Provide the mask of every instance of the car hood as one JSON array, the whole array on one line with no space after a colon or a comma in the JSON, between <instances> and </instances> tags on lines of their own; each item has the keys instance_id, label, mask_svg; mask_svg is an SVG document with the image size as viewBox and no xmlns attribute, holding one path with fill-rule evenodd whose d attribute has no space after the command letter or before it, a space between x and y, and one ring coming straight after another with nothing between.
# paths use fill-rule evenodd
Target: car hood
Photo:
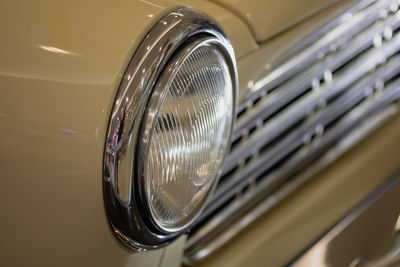
<instances>
[{"instance_id":1,"label":"car hood","mask_svg":"<svg viewBox=\"0 0 400 267\"><path fill-rule=\"evenodd\" d=\"M295 1L291 0L222 0L210 0L232 11L244 21L249 27L258 42L262 42L306 18L323 9L333 3L337 2L337 0L299 0Z\"/></svg>"}]
</instances>

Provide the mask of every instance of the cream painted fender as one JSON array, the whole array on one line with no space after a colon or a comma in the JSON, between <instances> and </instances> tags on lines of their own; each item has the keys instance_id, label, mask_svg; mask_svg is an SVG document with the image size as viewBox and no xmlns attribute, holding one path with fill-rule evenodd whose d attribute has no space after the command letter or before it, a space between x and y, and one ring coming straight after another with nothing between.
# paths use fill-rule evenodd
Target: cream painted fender
<instances>
[{"instance_id":1,"label":"cream painted fender","mask_svg":"<svg viewBox=\"0 0 400 267\"><path fill-rule=\"evenodd\" d=\"M179 264L182 251L163 249L141 253L136 253L122 246L114 237L108 224L103 205L102 178L103 154L106 130L110 112L117 89L126 67L136 48L152 25L168 12L180 6L194 6L218 20L232 41L237 57L254 50L257 46L245 24L231 13L214 4L203 1L179 2L158 0L142 1L127 0L109 1L16 1L0 2L0 29L1 35L0 66L0 170L2 183L0 189L0 266L158 266L169 259Z\"/></svg>"},{"instance_id":2,"label":"cream painted fender","mask_svg":"<svg viewBox=\"0 0 400 267\"><path fill-rule=\"evenodd\" d=\"M343 0L340 1L336 0L233 0L211 0L214 2L237 14L248 26L251 30L257 41L262 42L295 25L307 18L311 17L320 11L338 2L343 2Z\"/></svg>"}]
</instances>

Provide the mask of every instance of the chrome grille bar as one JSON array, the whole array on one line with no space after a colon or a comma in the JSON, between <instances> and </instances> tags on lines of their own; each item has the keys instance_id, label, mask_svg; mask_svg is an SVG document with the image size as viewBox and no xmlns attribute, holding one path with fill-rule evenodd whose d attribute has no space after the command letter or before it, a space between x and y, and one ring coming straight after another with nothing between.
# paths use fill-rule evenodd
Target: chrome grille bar
<instances>
[{"instance_id":1,"label":"chrome grille bar","mask_svg":"<svg viewBox=\"0 0 400 267\"><path fill-rule=\"evenodd\" d=\"M349 137L351 145L343 144L332 150L328 154L315 163L316 167L307 169L303 174L287 183L281 189L270 194L270 197L266 198L263 194L266 186L256 187L254 193L262 200L255 206L246 212L241 212L232 218L235 223L224 221L226 214L233 213L232 210L240 210L239 208L247 205L251 196L247 194L233 202L221 213L222 217L215 217L188 239L185 249L184 262L189 265L205 258L218 249L230 240L237 234L253 222L260 216L272 208L281 200L295 190L313 175L345 152L372 130L378 126L391 116L400 111L399 106L391 106L375 117L362 128ZM390 103L387 98L395 97L399 98L400 94L395 95L388 95L380 103L368 108L364 105L363 110L356 110L347 117L338 128L347 126L346 130L350 131L354 127L356 122L360 123L367 118L361 117L360 114L366 111L365 115L371 116ZM271 185L273 181L292 174L296 172L301 166L299 162L302 157L307 152L303 151L290 160L287 165L293 168L289 170L281 169L270 174L269 179L264 181ZM335 141L332 134L324 143L325 148ZM313 152L320 148L314 145L310 148ZM347 133L343 133L339 136L335 138L344 137ZM349 143L345 138L344 143ZM215 229L224 230L219 232ZM400 86L399 82L396 86Z\"/></svg>"},{"instance_id":2,"label":"chrome grille bar","mask_svg":"<svg viewBox=\"0 0 400 267\"><path fill-rule=\"evenodd\" d=\"M241 162L252 155L266 144L270 142L298 122L314 111L321 103L325 103L340 93L353 83L367 74L393 54L400 50L400 34L379 49L374 49L365 54L362 58L352 63L346 70L339 74L335 81L329 82L324 86L316 90L314 90L292 105L284 112L279 114L257 131L247 140L243 142L230 154L224 167L224 172L229 171ZM237 185L237 181L242 181L245 177L254 176L256 172L259 173L270 167L296 148L302 141L304 133L314 131L316 125L310 124L305 124L300 132L299 130L293 132L286 138L282 140L275 146L270 148L268 152L259 157L256 162L246 166L244 170L220 186L214 196L214 198L219 199L223 196L228 198L236 190L242 190ZM371 83L375 83L377 79L381 76L381 70L370 77ZM394 71L397 71L399 65L394 65ZM317 124L320 118L315 118Z\"/></svg>"},{"instance_id":3,"label":"chrome grille bar","mask_svg":"<svg viewBox=\"0 0 400 267\"><path fill-rule=\"evenodd\" d=\"M328 71L334 72L341 66L372 45L376 36L382 36L390 34L390 29L397 29L400 25L400 16L393 16L386 22L381 21L372 28L362 34L348 44L345 48L334 55L330 56L325 60L315 64L311 68L277 90L273 91L269 96L262 99L256 106L243 116L239 118L235 125L235 130L233 136L235 140L242 134L244 130L251 128L257 125L257 121L263 120L267 118L308 90L313 87L313 83L318 86L318 85L324 76L324 72L328 70Z\"/></svg>"},{"instance_id":4,"label":"chrome grille bar","mask_svg":"<svg viewBox=\"0 0 400 267\"><path fill-rule=\"evenodd\" d=\"M359 2L357 12L351 16L346 13L347 18L325 33L310 37L313 43L307 39L303 42L297 55L284 62L259 82L254 91L247 96L242 104L242 110L246 109L237 120L234 133L234 144L223 168L223 174L214 195L189 236L185 251L185 262L189 263L201 259L226 242L263 212L275 204L279 200L273 196L282 191L285 185L291 184L291 191L300 184L294 176L328 151L334 149L336 144L354 128L392 104L399 110L400 86L400 13L398 9L399 1L374 1L366 0L366 5ZM245 103L254 101L251 108Z\"/></svg>"},{"instance_id":5,"label":"chrome grille bar","mask_svg":"<svg viewBox=\"0 0 400 267\"><path fill-rule=\"evenodd\" d=\"M383 82L389 80L394 76L399 74L400 70L400 59L398 56L388 63L385 68L378 71L364 81L350 89L346 93L316 116L312 118L295 131L291 132L288 136L281 140L275 145L269 148L267 152L256 158L247 165L239 172L220 186L213 196L213 200L202 216L205 217L219 207L225 201L242 190L247 184L251 183L266 170L271 167L297 148L307 142L313 135L322 134L317 132L324 129L331 122L340 116L364 97L374 86L378 82ZM289 116L287 120L281 120L280 123L288 123L289 118L294 118ZM291 115L295 116L297 111L300 112L301 109L296 109ZM326 90L325 92L333 93L333 90ZM345 78L349 79L350 72ZM280 130L272 127L270 133L275 129ZM279 127L279 125L272 125L275 127ZM279 135L279 132L273 134Z\"/></svg>"},{"instance_id":6,"label":"chrome grille bar","mask_svg":"<svg viewBox=\"0 0 400 267\"><path fill-rule=\"evenodd\" d=\"M397 10L398 6L398 2L389 0L381 0L369 6L365 9L355 14L349 13L345 13L342 17L342 23L332 30L328 32L300 53L281 65L280 67L270 72L268 75L256 82L251 90L252 92L248 94L243 102L256 99L302 70L333 50L346 44L349 40L381 18L386 16L389 11Z\"/></svg>"}]
</instances>

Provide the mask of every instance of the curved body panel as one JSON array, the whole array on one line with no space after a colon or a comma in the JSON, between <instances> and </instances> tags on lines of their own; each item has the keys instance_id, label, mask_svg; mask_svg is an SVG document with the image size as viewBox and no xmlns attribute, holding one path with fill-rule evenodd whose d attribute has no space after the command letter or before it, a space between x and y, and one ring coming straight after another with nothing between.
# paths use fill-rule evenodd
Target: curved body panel
<instances>
[{"instance_id":1,"label":"curved body panel","mask_svg":"<svg viewBox=\"0 0 400 267\"><path fill-rule=\"evenodd\" d=\"M103 151L106 130L113 101L122 76L136 48L152 25L168 12L180 6L190 6L190 3L176 3L172 1L87 1L53 2L10 1L0 3L0 27L3 34L0 69L0 140L0 169L4 183L0 195L0 212L7 215L1 220L0 227L7 230L2 232L0 266L19 266L29 264L33 266L72 266L78 264L82 266L123 266L131 264L138 266L156 266L160 263L164 250L136 254L129 250L121 247L111 234L104 210L102 184ZM255 43L251 38L239 39L238 29L243 29L250 36L245 25L237 18L206 2L196 2L197 9L210 9L213 17L217 17L227 32L235 31L239 54L255 48Z\"/></svg>"},{"instance_id":2,"label":"curved body panel","mask_svg":"<svg viewBox=\"0 0 400 267\"><path fill-rule=\"evenodd\" d=\"M269 0L265 1L255 0L238 0L234 1L224 0L212 0L215 2L233 12L243 19L252 31L257 41L262 42L312 15L334 3L338 0L301 0L297 1L289 0Z\"/></svg>"}]
</instances>

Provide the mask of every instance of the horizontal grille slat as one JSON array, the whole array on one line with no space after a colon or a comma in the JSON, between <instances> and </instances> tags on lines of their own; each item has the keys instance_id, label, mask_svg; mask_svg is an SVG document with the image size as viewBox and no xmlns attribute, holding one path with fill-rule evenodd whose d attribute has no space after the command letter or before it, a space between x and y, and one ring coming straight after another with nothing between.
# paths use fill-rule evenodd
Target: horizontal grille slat
<instances>
[{"instance_id":1,"label":"horizontal grille slat","mask_svg":"<svg viewBox=\"0 0 400 267\"><path fill-rule=\"evenodd\" d=\"M216 209L225 201L242 190L245 185L254 182L255 179L278 161L303 144L305 135L315 135L315 129L319 126L325 127L330 123L342 115L360 101L367 96L374 86L377 80L383 81L387 81L400 73L400 56L397 56L386 65L386 68L382 69L374 74L374 78L373 76L350 89L343 95L339 98L334 103L303 125L296 131L282 140L274 146L266 153L250 163L240 172L229 180L229 184L225 184L218 188L217 191L213 197L214 201L211 201L206 211L202 216L205 217Z\"/></svg>"},{"instance_id":2,"label":"horizontal grille slat","mask_svg":"<svg viewBox=\"0 0 400 267\"><path fill-rule=\"evenodd\" d=\"M322 112L304 124L296 131L291 134L272 147L264 154L248 164L242 171L235 175L227 182L218 188L213 197L214 201L211 201L206 211L202 216L205 217L219 207L225 201L242 190L248 184L253 182L258 176L304 143L304 136L309 135L310 137L315 134L315 129L320 126L324 129L328 124L345 113L349 109L358 102L362 100L365 96L374 86L377 80L382 81L390 80L394 76L399 74L400 70L400 59L397 55L385 68L380 70L367 80L352 88Z\"/></svg>"},{"instance_id":3,"label":"horizontal grille slat","mask_svg":"<svg viewBox=\"0 0 400 267\"><path fill-rule=\"evenodd\" d=\"M318 38L312 36L300 44L301 49L293 48L298 54L288 59L262 79L255 83L254 91L250 92L241 103L240 112L234 128L232 148L224 164L221 178L209 203L191 231L185 249L185 262L189 263L201 259L225 243L259 215L280 200L272 196L287 184L292 190L299 185L296 181L296 175L308 168L351 131L380 112L384 111L392 104L399 110L400 86L400 13L398 9L399 1L367 1L358 4L356 9L351 9L352 14L348 12L340 20L324 28L324 32L318 32Z\"/></svg>"},{"instance_id":4,"label":"horizontal grille slat","mask_svg":"<svg viewBox=\"0 0 400 267\"><path fill-rule=\"evenodd\" d=\"M226 240L218 239L222 237L216 235L218 231L227 227L229 223L228 219L242 218L239 222L241 228L247 225L256 218L253 213L250 219L245 217L241 218L248 210L242 207L251 207L250 203L256 203L265 198L265 192L270 192L282 178L295 172L297 168L310 162L316 157L309 157L308 161L304 162L304 155L317 155L325 149L338 138L344 135L349 131L361 121L393 102L393 99L400 99L400 92L398 89L400 86L400 80L390 86L382 97L373 102L368 102L361 106L361 110L355 110L339 124L334 127L330 133L325 136L324 140L317 145L311 146L307 151L303 151L295 156L289 163L290 168L273 172L268 179L263 180L254 190L251 195L245 195L231 203L227 208L222 211L218 217L214 217L210 220L189 239L186 246L187 254L192 254L191 257L194 261L199 254L203 257L207 255L214 249L219 247L239 231L229 231L230 236L225 236ZM203 250L199 249L205 243L210 239L216 240L215 244ZM264 211L271 207L276 203L277 199L267 199L268 201Z\"/></svg>"},{"instance_id":5,"label":"horizontal grille slat","mask_svg":"<svg viewBox=\"0 0 400 267\"><path fill-rule=\"evenodd\" d=\"M330 99L341 92L357 80L383 62L390 56L397 52L400 48L400 35L382 46L381 49L374 49L370 51L357 61L352 62L350 66L347 66L345 70L338 74L335 82L330 82L318 89L313 91L308 95L299 100L282 113L272 119L262 128L253 135L246 141L240 144L228 157L224 166L223 174L225 173L245 158L248 157L262 146L271 141L287 129L310 113L320 105L326 103Z\"/></svg>"},{"instance_id":6,"label":"horizontal grille slat","mask_svg":"<svg viewBox=\"0 0 400 267\"><path fill-rule=\"evenodd\" d=\"M342 16L343 21L349 20L348 23L343 23L317 40L303 51L286 62L266 76L255 83L251 91L242 102L244 103L250 100L254 100L275 87L302 70L306 67L308 67L324 55L325 55L334 47L339 47L355 36L357 34L361 32L383 16L381 10L388 12L391 8L393 1L382 1L382 0L360 12L355 14L347 13ZM239 109L240 110L243 108L243 104Z\"/></svg>"},{"instance_id":7,"label":"horizontal grille slat","mask_svg":"<svg viewBox=\"0 0 400 267\"><path fill-rule=\"evenodd\" d=\"M245 116L241 116L235 124L233 139L237 139L242 134L243 130L256 126L258 120L262 120L270 116L275 112L300 95L312 87L313 80L318 82L323 79L324 71L329 69L333 72L353 58L356 55L360 53L372 45L375 36L383 36L385 29L397 29L400 25L400 16L392 16L388 22L381 22L371 29L359 36L354 40L343 50L332 56L326 60L316 64L304 73L300 75L285 85L280 90L276 90L262 100L249 112Z\"/></svg>"}]
</instances>

